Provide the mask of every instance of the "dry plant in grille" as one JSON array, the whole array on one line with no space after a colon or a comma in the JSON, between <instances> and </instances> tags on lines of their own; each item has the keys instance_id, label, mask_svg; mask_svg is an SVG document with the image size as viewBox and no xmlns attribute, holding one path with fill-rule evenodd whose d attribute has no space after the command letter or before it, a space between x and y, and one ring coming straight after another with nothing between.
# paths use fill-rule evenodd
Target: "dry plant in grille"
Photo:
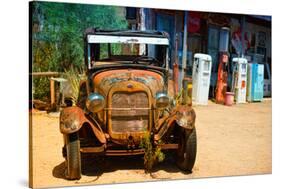
<instances>
[{"instance_id":1,"label":"dry plant in grille","mask_svg":"<svg viewBox=\"0 0 281 189\"><path fill-rule=\"evenodd\" d=\"M152 144L151 137L149 133L150 132L147 132L142 139L140 145L141 148L144 148L145 152L144 157L144 164L146 172L151 172L153 165L157 163L157 162L161 162L164 160L165 156L166 155L162 152L160 147L156 147L156 149Z\"/></svg>"},{"instance_id":2,"label":"dry plant in grille","mask_svg":"<svg viewBox=\"0 0 281 189\"><path fill-rule=\"evenodd\" d=\"M65 70L65 74L64 72L65 77L67 80L72 92L71 91L71 96L73 103L75 103L76 104L78 100L79 92L81 77L79 74L79 71L75 69L72 66L69 70Z\"/></svg>"}]
</instances>

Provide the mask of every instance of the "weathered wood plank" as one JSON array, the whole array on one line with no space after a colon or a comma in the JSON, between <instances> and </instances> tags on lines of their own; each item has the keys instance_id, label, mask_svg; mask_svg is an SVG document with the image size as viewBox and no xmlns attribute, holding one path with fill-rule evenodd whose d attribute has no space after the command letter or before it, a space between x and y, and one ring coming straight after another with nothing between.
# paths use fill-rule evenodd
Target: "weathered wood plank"
<instances>
[{"instance_id":1,"label":"weathered wood plank","mask_svg":"<svg viewBox=\"0 0 281 189\"><path fill-rule=\"evenodd\" d=\"M59 76L63 73L57 72L33 72L29 74L33 76L34 77L38 77L43 76L54 77Z\"/></svg>"}]
</instances>

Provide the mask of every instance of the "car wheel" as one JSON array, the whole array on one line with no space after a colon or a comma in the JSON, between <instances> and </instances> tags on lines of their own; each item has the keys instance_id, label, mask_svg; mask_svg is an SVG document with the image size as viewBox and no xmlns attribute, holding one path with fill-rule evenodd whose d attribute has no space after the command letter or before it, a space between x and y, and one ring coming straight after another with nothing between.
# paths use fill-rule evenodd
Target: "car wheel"
<instances>
[{"instance_id":1,"label":"car wheel","mask_svg":"<svg viewBox=\"0 0 281 189\"><path fill-rule=\"evenodd\" d=\"M77 179L77 180L81 178L81 163L80 144L79 137L77 132L65 136L66 152L66 170L65 175L67 179L73 180Z\"/></svg>"},{"instance_id":2,"label":"car wheel","mask_svg":"<svg viewBox=\"0 0 281 189\"><path fill-rule=\"evenodd\" d=\"M196 130L195 128L191 131L183 130L183 132L181 132L179 142L179 147L177 151L177 165L181 170L191 172L195 162L197 149L197 141Z\"/></svg>"}]
</instances>

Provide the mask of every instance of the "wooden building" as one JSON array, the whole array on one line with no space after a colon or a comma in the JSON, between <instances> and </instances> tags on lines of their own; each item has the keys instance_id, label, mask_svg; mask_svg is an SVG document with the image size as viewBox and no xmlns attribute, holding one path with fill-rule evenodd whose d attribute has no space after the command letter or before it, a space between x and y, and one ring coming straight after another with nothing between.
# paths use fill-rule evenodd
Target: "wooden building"
<instances>
[{"instance_id":1,"label":"wooden building","mask_svg":"<svg viewBox=\"0 0 281 189\"><path fill-rule=\"evenodd\" d=\"M230 29L229 50L230 64L233 57L242 56L246 57L250 63L254 61L259 63L268 64L271 70L271 16L260 16L235 14L215 13L191 11L170 10L145 8L126 8L126 14L130 29L149 30L160 30L168 32L170 37L170 69L176 61L179 64L180 72L181 73L179 78L181 81L184 71L187 75L191 75L191 73L194 53L203 53L211 55L212 59L212 66L211 85L210 96L213 96L214 90L216 85L219 56L219 51L220 31L222 27L227 27ZM231 77L228 82L231 83Z\"/></svg>"}]
</instances>

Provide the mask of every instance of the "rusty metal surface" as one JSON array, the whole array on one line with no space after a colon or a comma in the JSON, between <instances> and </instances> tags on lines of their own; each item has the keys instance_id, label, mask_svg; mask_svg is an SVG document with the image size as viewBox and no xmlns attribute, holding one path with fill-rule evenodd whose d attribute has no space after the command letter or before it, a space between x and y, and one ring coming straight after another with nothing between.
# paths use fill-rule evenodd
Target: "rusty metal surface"
<instances>
[{"instance_id":1,"label":"rusty metal surface","mask_svg":"<svg viewBox=\"0 0 281 189\"><path fill-rule=\"evenodd\" d=\"M174 126L175 125L177 120L181 119L185 119L188 124L188 126L184 129L193 129L195 126L195 122L196 116L195 112L191 106L185 105L179 105L175 107L165 121L162 120L163 124L160 127L159 131L154 137L155 140L159 140L163 137L170 127Z\"/></svg>"},{"instance_id":2,"label":"rusty metal surface","mask_svg":"<svg viewBox=\"0 0 281 189\"><path fill-rule=\"evenodd\" d=\"M108 93L111 87L116 84L121 86L120 82L129 81L135 81L143 84L147 86L151 91L153 95L158 91L159 91L163 90L164 86L164 82L163 77L159 74L152 71L145 70L123 69L113 70L102 72L98 74L93 78L92 77L95 88L95 91L99 92L105 96L107 96Z\"/></svg>"},{"instance_id":3,"label":"rusty metal surface","mask_svg":"<svg viewBox=\"0 0 281 189\"><path fill-rule=\"evenodd\" d=\"M194 128L195 124L196 115L194 109L190 106L184 105L180 105L175 109L176 115L176 120L183 120L184 125L178 125L186 129L190 129L190 130ZM178 121L177 124L179 124Z\"/></svg>"},{"instance_id":4,"label":"rusty metal surface","mask_svg":"<svg viewBox=\"0 0 281 189\"><path fill-rule=\"evenodd\" d=\"M85 115L84 111L80 108L76 106L74 106L65 108L61 111L60 120L60 129L61 133L66 134L68 134L76 132L82 127L84 123L88 123L91 127L94 133L98 140L102 143L106 143L106 139L104 134L101 128L95 120L90 120L90 118Z\"/></svg>"},{"instance_id":5,"label":"rusty metal surface","mask_svg":"<svg viewBox=\"0 0 281 189\"><path fill-rule=\"evenodd\" d=\"M159 119L156 118L154 119L157 119L155 125L155 129L158 131L163 125L169 117L169 113L168 115L166 115Z\"/></svg>"},{"instance_id":6,"label":"rusty metal surface","mask_svg":"<svg viewBox=\"0 0 281 189\"><path fill-rule=\"evenodd\" d=\"M106 150L105 147L106 147L105 144L99 147L82 147L80 150L81 153L103 153L104 155L111 156L133 155L144 154L144 149L139 149L121 150L110 150L112 149ZM161 150L172 150L178 149L178 144L158 144L157 146L161 148Z\"/></svg>"},{"instance_id":7,"label":"rusty metal surface","mask_svg":"<svg viewBox=\"0 0 281 189\"><path fill-rule=\"evenodd\" d=\"M147 93L141 92L130 93L124 92L117 92L113 94L112 99L111 117L112 123L112 131L115 132L133 132L146 131L148 127L149 115L149 107L148 98L146 94Z\"/></svg>"},{"instance_id":8,"label":"rusty metal surface","mask_svg":"<svg viewBox=\"0 0 281 189\"><path fill-rule=\"evenodd\" d=\"M161 91L164 87L163 77L161 75L151 71L143 70L125 69L113 70L99 73L93 78L94 86L94 90L105 95L107 100L107 107L103 115L103 121L107 123L108 132L113 141L119 144L126 145L129 136L132 136L137 144L141 139L145 130L143 125L148 125L148 131L150 131L153 123L155 124L156 130L159 131L154 137L159 140L176 121L179 117L183 117L185 122L188 123L186 129L191 129L190 125L194 126L195 117L191 117L195 114L190 106L179 105L173 109L170 115L158 119L159 111L153 109L155 101L154 96L157 91ZM138 97L134 98L129 97L136 92L146 92L149 102L149 106L142 106L143 101L137 101ZM175 95L173 86L167 91L171 96ZM140 100L145 100L145 97L139 97ZM155 111L154 119L152 119L153 111ZM148 109L148 115L144 113Z\"/></svg>"},{"instance_id":9,"label":"rusty metal surface","mask_svg":"<svg viewBox=\"0 0 281 189\"><path fill-rule=\"evenodd\" d=\"M176 121L176 118L175 113L174 115L170 115L164 122L160 127L159 131L158 133L154 135L154 139L158 141L159 140L161 139L168 130L169 128L173 126Z\"/></svg>"},{"instance_id":10,"label":"rusty metal surface","mask_svg":"<svg viewBox=\"0 0 281 189\"><path fill-rule=\"evenodd\" d=\"M85 153L100 153L105 151L105 149L106 145L104 143L102 146L98 147L82 147L80 148L80 152Z\"/></svg>"},{"instance_id":11,"label":"rusty metal surface","mask_svg":"<svg viewBox=\"0 0 281 189\"><path fill-rule=\"evenodd\" d=\"M74 107L69 107L65 108L61 111L60 118L60 131L65 134L73 133L79 130L84 122L86 121L83 110L77 107L76 107L72 106Z\"/></svg>"},{"instance_id":12,"label":"rusty metal surface","mask_svg":"<svg viewBox=\"0 0 281 189\"><path fill-rule=\"evenodd\" d=\"M158 91L161 91L165 88L163 76L155 72L146 70L124 69L112 70L99 73L93 78L94 87L94 91L99 93L105 96L107 100L107 106L104 112L97 115L104 125L107 124L108 132L115 142L119 144L126 144L129 136L132 136L138 144L145 131L150 130L153 124L152 111L155 102L153 98Z\"/></svg>"},{"instance_id":13,"label":"rusty metal surface","mask_svg":"<svg viewBox=\"0 0 281 189\"><path fill-rule=\"evenodd\" d=\"M175 125L179 119L184 120L185 125L185 129L191 129L194 127L195 119L195 113L191 106L183 105L179 105L173 108L172 109L169 114L162 115L164 117L159 117L161 114L160 111L155 109L155 101L154 97L156 92L164 90L164 80L162 75L152 71L146 70L124 69L119 70L111 70L98 73L92 78L93 82L93 88L89 90L102 94L106 100L106 108L97 114L97 120L87 117L82 109L70 107L70 109L65 109L61 117L61 132L68 133L74 132L80 129L82 125L86 122L90 125L97 138L102 144L106 144L106 139L111 140L114 144L126 146L137 146L146 132L151 132L154 124L155 130L154 140L159 140L165 135L169 128ZM111 155L119 155L128 154L132 155L137 154L142 154L142 151L116 151L105 150L105 153ZM102 150L90 147L81 149L84 153L91 153L99 152ZM160 148L167 149L176 149L178 148L177 144L163 144ZM169 85L168 92L173 98L174 92L174 86ZM71 129L71 127L74 123L77 124L77 128ZM105 134L102 129L107 129Z\"/></svg>"},{"instance_id":14,"label":"rusty metal surface","mask_svg":"<svg viewBox=\"0 0 281 189\"><path fill-rule=\"evenodd\" d=\"M135 155L139 155L144 154L144 149L140 149L126 150L105 150L104 146L100 146L102 147L85 147L80 149L80 152L83 153L102 153L103 155L110 156L122 156Z\"/></svg>"},{"instance_id":15,"label":"rusty metal surface","mask_svg":"<svg viewBox=\"0 0 281 189\"><path fill-rule=\"evenodd\" d=\"M139 143L144 133L151 130L152 122L152 111L151 109L153 101L151 91L145 84L136 81L131 80L127 81L124 81L112 86L108 94L108 106L109 110L107 111L108 131L109 135L113 138L115 142L125 145L128 143L128 138L132 137L135 143ZM127 111L118 109L119 108L139 108L150 108L147 110L143 109L139 109ZM115 111L114 108L118 108Z\"/></svg>"},{"instance_id":16,"label":"rusty metal surface","mask_svg":"<svg viewBox=\"0 0 281 189\"><path fill-rule=\"evenodd\" d=\"M139 155L144 154L144 149L136 149L134 150L106 150L105 155L110 156L119 156L134 155Z\"/></svg>"},{"instance_id":17,"label":"rusty metal surface","mask_svg":"<svg viewBox=\"0 0 281 189\"><path fill-rule=\"evenodd\" d=\"M161 150L167 150L174 149L178 149L178 146L180 145L176 144L158 144L157 146L161 148Z\"/></svg>"},{"instance_id":18,"label":"rusty metal surface","mask_svg":"<svg viewBox=\"0 0 281 189\"><path fill-rule=\"evenodd\" d=\"M177 95L179 91L179 85L178 83L179 79L178 81L179 75L179 65L176 63L174 63L173 66L173 73L174 87L175 95Z\"/></svg>"}]
</instances>

